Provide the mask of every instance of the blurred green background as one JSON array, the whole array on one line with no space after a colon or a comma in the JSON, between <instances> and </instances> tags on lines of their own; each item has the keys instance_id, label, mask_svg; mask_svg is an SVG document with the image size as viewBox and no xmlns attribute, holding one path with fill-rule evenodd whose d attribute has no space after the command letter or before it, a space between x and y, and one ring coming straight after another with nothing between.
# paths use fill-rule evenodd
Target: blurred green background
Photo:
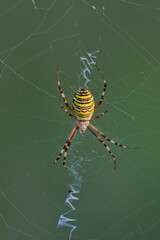
<instances>
[{"instance_id":1,"label":"blurred green background","mask_svg":"<svg viewBox=\"0 0 160 240\"><path fill-rule=\"evenodd\" d=\"M84 68L81 57L99 50L94 56L108 83L107 92L103 103L96 113L100 113L108 107L110 111L104 117L91 122L98 128L112 139L128 146L138 146L137 150L130 150L120 149L116 146L108 144L116 156L117 164L117 169L113 170L113 161L102 145L87 131L83 136L78 134L75 139L68 154L67 165L75 164L79 175L82 179L80 193L75 195L80 200L71 202L77 209L64 217L77 219L77 222L67 222L77 226L72 235L72 239L131 240L158 240L160 235L160 154L159 150L160 120L160 53L159 49L160 35L160 2L156 0L138 1L103 0L95 1L82 0L77 1L31 0L11 1L7 0L0 3L0 13L1 17L0 26L1 31L0 58L1 67L0 78L0 151L1 165L0 172L1 194L0 200L1 212L1 239L6 240L52 240L69 239L70 227L56 228L60 216L70 209L64 204L70 184L75 183L75 177L64 170L61 159L52 169L48 166L54 161L75 123L73 119L69 118L62 110L60 106L56 77L56 64L59 63L61 83L68 100L71 103L74 92L85 85L85 80L81 74ZM94 67L91 70L90 81L87 85L98 102L103 88L103 82Z\"/></svg>"}]
</instances>

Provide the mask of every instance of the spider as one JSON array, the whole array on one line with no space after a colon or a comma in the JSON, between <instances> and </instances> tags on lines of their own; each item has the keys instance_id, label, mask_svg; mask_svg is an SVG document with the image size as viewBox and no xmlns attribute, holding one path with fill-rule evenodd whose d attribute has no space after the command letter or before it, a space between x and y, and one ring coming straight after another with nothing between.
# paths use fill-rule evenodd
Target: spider
<instances>
[{"instance_id":1,"label":"spider","mask_svg":"<svg viewBox=\"0 0 160 240\"><path fill-rule=\"evenodd\" d=\"M62 103L61 104L61 108L71 117L76 120L76 124L73 128L68 137L64 145L56 159L50 166L52 166L59 161L60 157L64 154L63 165L66 170L66 161L68 149L69 149L73 140L76 135L78 130L79 130L80 134L84 134L87 129L88 128L91 132L104 146L111 156L113 160L114 164L114 170L116 167L116 161L115 156L112 152L108 146L103 140L102 138L103 138L113 144L126 149L132 149L135 147L128 147L112 140L90 123L90 120L95 119L97 119L101 117L106 113L109 111L107 109L100 114L96 116L93 116L94 111L97 110L103 101L107 86L106 80L105 79L102 73L97 65L95 65L97 69L100 76L104 82L104 85L100 100L96 105L94 99L94 98L90 91L84 88L81 89L77 91L74 95L72 103L72 108L69 104L62 89L60 81L59 72L59 67L57 63L56 75L58 83L58 87L64 103L67 108L66 109Z\"/></svg>"}]
</instances>

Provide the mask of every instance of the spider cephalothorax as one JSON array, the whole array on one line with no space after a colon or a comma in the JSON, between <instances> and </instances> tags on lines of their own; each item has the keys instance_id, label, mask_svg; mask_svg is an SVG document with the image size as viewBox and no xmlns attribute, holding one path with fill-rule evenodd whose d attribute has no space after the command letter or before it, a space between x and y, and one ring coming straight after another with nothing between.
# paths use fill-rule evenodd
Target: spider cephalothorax
<instances>
[{"instance_id":1,"label":"spider cephalothorax","mask_svg":"<svg viewBox=\"0 0 160 240\"><path fill-rule=\"evenodd\" d=\"M116 168L116 160L114 155L111 151L107 144L103 141L101 137L102 137L106 140L120 147L128 149L132 149L131 148L116 142L110 139L89 122L91 121L90 120L99 118L109 111L107 109L103 112L97 116L93 116L94 111L100 106L104 98L105 93L107 85L104 77L99 68L95 65L100 75L104 82L104 86L101 97L98 103L96 105L94 99L94 98L90 91L86 89L82 88L76 92L73 98L72 107L70 107L70 106L61 87L59 75L59 68L57 64L57 68L56 75L57 75L58 87L60 91L63 101L67 108L68 109L65 108L63 104L61 104L62 109L71 117L77 121L63 147L56 159L51 165L51 166L55 164L60 158L63 153L64 155L63 165L66 170L66 162L67 152L78 130L79 130L80 133L85 133L86 129L88 128L100 142L104 145L106 149L112 157L114 162L114 168Z\"/></svg>"},{"instance_id":2,"label":"spider cephalothorax","mask_svg":"<svg viewBox=\"0 0 160 240\"><path fill-rule=\"evenodd\" d=\"M77 123L78 129L79 127L79 132L81 133L85 133L85 132L88 127L90 123L89 121L79 121L78 119Z\"/></svg>"}]
</instances>

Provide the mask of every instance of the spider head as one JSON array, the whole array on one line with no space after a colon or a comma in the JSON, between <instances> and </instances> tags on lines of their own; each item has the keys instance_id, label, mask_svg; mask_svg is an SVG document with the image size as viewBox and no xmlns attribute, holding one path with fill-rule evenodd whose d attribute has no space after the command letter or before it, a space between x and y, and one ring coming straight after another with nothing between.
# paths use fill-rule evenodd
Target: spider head
<instances>
[{"instance_id":1,"label":"spider head","mask_svg":"<svg viewBox=\"0 0 160 240\"><path fill-rule=\"evenodd\" d=\"M77 121L77 126L79 127L79 131L81 134L85 133L85 132L89 125L89 121Z\"/></svg>"}]
</instances>

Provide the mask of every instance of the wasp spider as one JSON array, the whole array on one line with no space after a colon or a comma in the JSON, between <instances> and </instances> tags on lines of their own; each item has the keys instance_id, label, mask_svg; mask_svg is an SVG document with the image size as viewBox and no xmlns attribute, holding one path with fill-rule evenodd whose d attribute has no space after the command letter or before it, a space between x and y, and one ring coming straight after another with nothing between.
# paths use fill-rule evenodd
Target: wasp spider
<instances>
[{"instance_id":1,"label":"wasp spider","mask_svg":"<svg viewBox=\"0 0 160 240\"><path fill-rule=\"evenodd\" d=\"M53 166L59 160L63 153L64 157L63 162L63 165L66 170L66 159L68 150L78 130L81 134L85 132L87 128L91 131L96 138L97 139L102 143L113 159L114 163L114 170L116 167L116 161L115 156L112 152L108 146L103 140L102 138L103 138L111 143L123 148L128 149L132 149L132 147L128 147L112 140L105 135L103 133L90 123L90 120L99 118L109 111L107 109L103 112L97 116L93 116L94 111L100 106L103 101L107 85L106 81L103 75L97 65L96 66L97 69L100 75L104 82L104 85L101 97L98 103L96 105L94 99L94 98L90 91L84 88L81 89L76 92L73 98L72 104L72 108L69 104L62 89L60 82L59 73L59 68L57 63L56 77L57 75L58 87L60 92L64 103L67 108L66 109L62 103L61 104L61 108L71 117L76 120L76 124L73 128L71 132L62 149L56 159L50 166Z\"/></svg>"}]
</instances>

